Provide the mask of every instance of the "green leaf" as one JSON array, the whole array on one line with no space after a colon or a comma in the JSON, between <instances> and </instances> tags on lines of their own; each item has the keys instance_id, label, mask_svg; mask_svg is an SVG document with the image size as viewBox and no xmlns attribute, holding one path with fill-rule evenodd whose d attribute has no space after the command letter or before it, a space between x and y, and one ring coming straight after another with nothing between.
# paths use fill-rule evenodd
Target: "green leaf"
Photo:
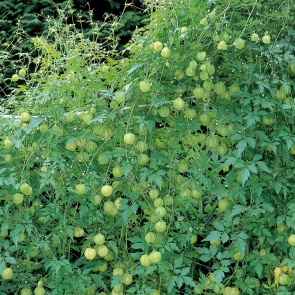
<instances>
[{"instance_id":1,"label":"green leaf","mask_svg":"<svg viewBox=\"0 0 295 295\"><path fill-rule=\"evenodd\" d=\"M250 171L255 174L257 174L257 168L253 165L247 165L247 167L249 170Z\"/></svg>"},{"instance_id":2,"label":"green leaf","mask_svg":"<svg viewBox=\"0 0 295 295\"><path fill-rule=\"evenodd\" d=\"M255 148L256 144L255 139L250 137L246 137L246 139L245 139L249 147L250 146L251 148Z\"/></svg>"},{"instance_id":3,"label":"green leaf","mask_svg":"<svg viewBox=\"0 0 295 295\"><path fill-rule=\"evenodd\" d=\"M247 144L246 140L242 140L238 142L237 145L237 157L240 157L241 155L244 151L247 146Z\"/></svg>"},{"instance_id":4,"label":"green leaf","mask_svg":"<svg viewBox=\"0 0 295 295\"><path fill-rule=\"evenodd\" d=\"M142 64L136 63L127 71L129 75L130 74L133 73L135 70L142 66ZM128 91L127 89L126 91Z\"/></svg>"},{"instance_id":5,"label":"green leaf","mask_svg":"<svg viewBox=\"0 0 295 295\"><path fill-rule=\"evenodd\" d=\"M232 211L230 215L232 217L239 214L244 212L248 210L248 208L242 205L238 205L240 204L234 206Z\"/></svg>"},{"instance_id":6,"label":"green leaf","mask_svg":"<svg viewBox=\"0 0 295 295\"><path fill-rule=\"evenodd\" d=\"M183 257L181 256L175 260L174 263L174 269L180 268L183 264Z\"/></svg>"},{"instance_id":7,"label":"green leaf","mask_svg":"<svg viewBox=\"0 0 295 295\"><path fill-rule=\"evenodd\" d=\"M270 170L265 163L266 162L261 161L257 161L256 163L257 165L260 169L261 170L268 173L272 172Z\"/></svg>"},{"instance_id":8,"label":"green leaf","mask_svg":"<svg viewBox=\"0 0 295 295\"><path fill-rule=\"evenodd\" d=\"M222 233L220 237L223 244L227 242L229 239L229 235L226 233Z\"/></svg>"},{"instance_id":9,"label":"green leaf","mask_svg":"<svg viewBox=\"0 0 295 295\"><path fill-rule=\"evenodd\" d=\"M122 284L123 282L123 277L119 275L114 275L113 277L112 275L111 282L111 286L112 288L119 284Z\"/></svg>"},{"instance_id":10,"label":"green leaf","mask_svg":"<svg viewBox=\"0 0 295 295\"><path fill-rule=\"evenodd\" d=\"M224 232L224 225L220 222L213 222L213 225L217 230L222 232L223 230Z\"/></svg>"},{"instance_id":11,"label":"green leaf","mask_svg":"<svg viewBox=\"0 0 295 295\"><path fill-rule=\"evenodd\" d=\"M187 275L190 271L190 267L185 267L187 268L183 268L181 271L180 275L183 276Z\"/></svg>"},{"instance_id":12,"label":"green leaf","mask_svg":"<svg viewBox=\"0 0 295 295\"><path fill-rule=\"evenodd\" d=\"M224 271L220 270L222 269L218 269L213 272L215 279L216 284L220 285L220 284L225 276Z\"/></svg>"},{"instance_id":13,"label":"green leaf","mask_svg":"<svg viewBox=\"0 0 295 295\"><path fill-rule=\"evenodd\" d=\"M218 240L220 238L221 234L221 232L219 231L211 231L207 237L202 240L203 241L207 241Z\"/></svg>"},{"instance_id":14,"label":"green leaf","mask_svg":"<svg viewBox=\"0 0 295 295\"><path fill-rule=\"evenodd\" d=\"M193 278L185 276L184 275L183 280L185 284L186 285L192 287L196 287L196 283L194 282Z\"/></svg>"},{"instance_id":15,"label":"green leaf","mask_svg":"<svg viewBox=\"0 0 295 295\"><path fill-rule=\"evenodd\" d=\"M246 181L247 181L250 176L250 172L248 168L244 167L246 168L243 169L239 172L241 177L242 183L242 185L244 185Z\"/></svg>"},{"instance_id":16,"label":"green leaf","mask_svg":"<svg viewBox=\"0 0 295 295\"><path fill-rule=\"evenodd\" d=\"M246 241L245 243L244 239L239 238L235 241L234 245L235 243L235 245L241 253L244 253L245 251L246 245Z\"/></svg>"},{"instance_id":17,"label":"green leaf","mask_svg":"<svg viewBox=\"0 0 295 295\"><path fill-rule=\"evenodd\" d=\"M124 162L122 165L122 169L125 177L127 177L132 170L133 166L129 163L128 162Z\"/></svg>"},{"instance_id":18,"label":"green leaf","mask_svg":"<svg viewBox=\"0 0 295 295\"><path fill-rule=\"evenodd\" d=\"M10 264L16 264L16 259L14 257L8 256L9 257L5 257L5 261Z\"/></svg>"},{"instance_id":19,"label":"green leaf","mask_svg":"<svg viewBox=\"0 0 295 295\"><path fill-rule=\"evenodd\" d=\"M169 295L172 291L175 285L175 282L173 278L169 278L166 283L167 283L167 292Z\"/></svg>"}]
</instances>

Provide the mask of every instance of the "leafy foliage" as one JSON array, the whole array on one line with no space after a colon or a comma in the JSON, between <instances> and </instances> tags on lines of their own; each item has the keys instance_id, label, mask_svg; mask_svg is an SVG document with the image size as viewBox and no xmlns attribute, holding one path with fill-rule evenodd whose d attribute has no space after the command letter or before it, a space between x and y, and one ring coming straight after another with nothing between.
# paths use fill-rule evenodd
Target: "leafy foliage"
<instances>
[{"instance_id":1,"label":"leafy foliage","mask_svg":"<svg viewBox=\"0 0 295 295\"><path fill-rule=\"evenodd\" d=\"M52 1L46 0L39 1L33 0L28 3L21 1L3 0L0 4L0 48L3 56L1 65L0 78L5 79L11 77L19 67L31 62L27 60L31 57L36 57L34 48L30 39L47 33L50 28L51 20L63 15L63 22L68 25L74 25L78 30L83 30L83 34L89 38L99 39L102 44L107 38L112 46L121 46L129 40L135 27L140 25L141 21L145 18L144 9L142 2L134 1L128 2L105 0L102 4L101 2L81 0L77 1L59 0ZM93 36L92 31L94 26L100 27L100 34ZM0 84L0 88L4 89L6 85ZM45 38L51 38L50 35Z\"/></svg>"},{"instance_id":2,"label":"leafy foliage","mask_svg":"<svg viewBox=\"0 0 295 295\"><path fill-rule=\"evenodd\" d=\"M29 75L23 72L5 81L10 93L2 104L0 125L2 144L0 179L2 195L0 212L1 224L1 252L0 267L5 275L13 273L7 284L0 285L0 291L17 293L24 288L42 288L51 294L107 294L248 294L292 294L294 290L294 202L293 197L295 140L294 135L294 83L295 67L293 18L295 6L293 1L233 1L162 1L158 7L150 4L151 16L145 27L137 30L122 52L111 46L106 50L105 44L94 41L72 27L60 22L50 22L48 37L36 37L31 40L39 56L29 61L35 72ZM98 34L104 27L94 27L93 34Z\"/></svg>"}]
</instances>

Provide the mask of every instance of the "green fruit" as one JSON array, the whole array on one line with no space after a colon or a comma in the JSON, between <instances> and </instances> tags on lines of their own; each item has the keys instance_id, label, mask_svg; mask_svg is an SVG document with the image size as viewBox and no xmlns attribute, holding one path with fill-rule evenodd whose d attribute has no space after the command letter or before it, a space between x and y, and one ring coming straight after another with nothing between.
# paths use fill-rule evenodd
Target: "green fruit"
<instances>
[{"instance_id":1,"label":"green fruit","mask_svg":"<svg viewBox=\"0 0 295 295\"><path fill-rule=\"evenodd\" d=\"M229 34L227 32L223 32L221 36L221 40L222 40L226 42L228 42L230 38Z\"/></svg>"},{"instance_id":2,"label":"green fruit","mask_svg":"<svg viewBox=\"0 0 295 295\"><path fill-rule=\"evenodd\" d=\"M196 55L196 59L199 61L204 61L206 58L206 52L204 51L200 52L199 51Z\"/></svg>"},{"instance_id":3,"label":"green fruit","mask_svg":"<svg viewBox=\"0 0 295 295\"><path fill-rule=\"evenodd\" d=\"M195 74L195 68L190 66L186 68L186 75L189 76L194 76Z\"/></svg>"},{"instance_id":4,"label":"green fruit","mask_svg":"<svg viewBox=\"0 0 295 295\"><path fill-rule=\"evenodd\" d=\"M32 193L32 188L28 183L24 183L22 184L21 184L19 188L21 192L25 195L31 195Z\"/></svg>"},{"instance_id":5,"label":"green fruit","mask_svg":"<svg viewBox=\"0 0 295 295\"><path fill-rule=\"evenodd\" d=\"M21 112L20 119L22 122L26 122L30 121L31 117L29 113L27 112L23 112L22 114Z\"/></svg>"},{"instance_id":6,"label":"green fruit","mask_svg":"<svg viewBox=\"0 0 295 295\"><path fill-rule=\"evenodd\" d=\"M244 254L240 252L238 252L234 254L233 257L236 261L238 261L243 260L244 256Z\"/></svg>"},{"instance_id":7,"label":"green fruit","mask_svg":"<svg viewBox=\"0 0 295 295\"><path fill-rule=\"evenodd\" d=\"M151 87L151 84L147 81L141 81L139 84L139 89L144 93L149 91Z\"/></svg>"},{"instance_id":8,"label":"green fruit","mask_svg":"<svg viewBox=\"0 0 295 295\"><path fill-rule=\"evenodd\" d=\"M290 281L290 279L288 275L283 273L284 274L280 274L278 278L278 281L280 285L288 285Z\"/></svg>"},{"instance_id":9,"label":"green fruit","mask_svg":"<svg viewBox=\"0 0 295 295\"><path fill-rule=\"evenodd\" d=\"M23 203L24 198L23 194L17 193L13 195L13 200L14 204L18 205L22 203Z\"/></svg>"},{"instance_id":10,"label":"green fruit","mask_svg":"<svg viewBox=\"0 0 295 295\"><path fill-rule=\"evenodd\" d=\"M152 261L151 260L148 254L143 254L140 259L140 263L144 266L146 267L150 265Z\"/></svg>"},{"instance_id":11,"label":"green fruit","mask_svg":"<svg viewBox=\"0 0 295 295\"><path fill-rule=\"evenodd\" d=\"M204 113L200 115L199 119L202 125L207 126L211 123L211 118L209 114L208 113Z\"/></svg>"},{"instance_id":12,"label":"green fruit","mask_svg":"<svg viewBox=\"0 0 295 295\"><path fill-rule=\"evenodd\" d=\"M10 148L12 146L12 142L8 139L5 139L3 143L6 148Z\"/></svg>"},{"instance_id":13,"label":"green fruit","mask_svg":"<svg viewBox=\"0 0 295 295\"><path fill-rule=\"evenodd\" d=\"M227 146L223 143L222 144L216 147L216 151L218 155L222 156L226 155L228 150Z\"/></svg>"},{"instance_id":14,"label":"green fruit","mask_svg":"<svg viewBox=\"0 0 295 295\"><path fill-rule=\"evenodd\" d=\"M295 155L295 145L292 145L290 148L290 150L291 154Z\"/></svg>"},{"instance_id":15,"label":"green fruit","mask_svg":"<svg viewBox=\"0 0 295 295\"><path fill-rule=\"evenodd\" d=\"M89 157L88 153L85 152L81 152L77 157L78 161L82 163L84 163L89 161Z\"/></svg>"},{"instance_id":16,"label":"green fruit","mask_svg":"<svg viewBox=\"0 0 295 295\"><path fill-rule=\"evenodd\" d=\"M251 36L251 41L255 42L259 40L259 37L257 33L253 33Z\"/></svg>"},{"instance_id":17,"label":"green fruit","mask_svg":"<svg viewBox=\"0 0 295 295\"><path fill-rule=\"evenodd\" d=\"M269 44L271 40L270 36L267 34L262 37L262 42L265 44Z\"/></svg>"},{"instance_id":18,"label":"green fruit","mask_svg":"<svg viewBox=\"0 0 295 295\"><path fill-rule=\"evenodd\" d=\"M161 106L163 107L159 108L158 112L161 117L165 118L169 116L170 114L170 110L168 106Z\"/></svg>"},{"instance_id":19,"label":"green fruit","mask_svg":"<svg viewBox=\"0 0 295 295\"><path fill-rule=\"evenodd\" d=\"M243 49L245 46L245 42L242 38L238 38L235 42L234 44L237 49Z\"/></svg>"},{"instance_id":20,"label":"green fruit","mask_svg":"<svg viewBox=\"0 0 295 295\"><path fill-rule=\"evenodd\" d=\"M124 140L125 144L130 145L134 144L135 142L135 135L132 133L126 133L124 136Z\"/></svg>"},{"instance_id":21,"label":"green fruit","mask_svg":"<svg viewBox=\"0 0 295 295\"><path fill-rule=\"evenodd\" d=\"M160 52L163 48L163 44L159 41L157 41L153 43L153 49L158 52Z\"/></svg>"},{"instance_id":22,"label":"green fruit","mask_svg":"<svg viewBox=\"0 0 295 295\"><path fill-rule=\"evenodd\" d=\"M7 267L5 267L2 272L1 275L2 279L5 280L10 280L12 278L13 274L13 272L11 268Z\"/></svg>"},{"instance_id":23,"label":"green fruit","mask_svg":"<svg viewBox=\"0 0 295 295\"><path fill-rule=\"evenodd\" d=\"M288 238L288 242L291 246L295 246L295 234L291 234Z\"/></svg>"},{"instance_id":24,"label":"green fruit","mask_svg":"<svg viewBox=\"0 0 295 295\"><path fill-rule=\"evenodd\" d=\"M12 83L13 82L17 82L19 80L19 76L17 74L13 74L11 78Z\"/></svg>"},{"instance_id":25,"label":"green fruit","mask_svg":"<svg viewBox=\"0 0 295 295\"><path fill-rule=\"evenodd\" d=\"M183 33L187 32L188 28L185 26L183 27L181 27L180 32Z\"/></svg>"},{"instance_id":26,"label":"green fruit","mask_svg":"<svg viewBox=\"0 0 295 295\"><path fill-rule=\"evenodd\" d=\"M79 227L75 227L74 229L73 236L77 238L79 238L83 236L84 234L84 229Z\"/></svg>"},{"instance_id":27,"label":"green fruit","mask_svg":"<svg viewBox=\"0 0 295 295\"><path fill-rule=\"evenodd\" d=\"M149 157L145 154L141 154L139 155L137 160L139 165L143 166L149 162Z\"/></svg>"},{"instance_id":28,"label":"green fruit","mask_svg":"<svg viewBox=\"0 0 295 295\"><path fill-rule=\"evenodd\" d=\"M148 232L145 236L145 240L148 244L153 243L157 242L156 241L156 234L152 232Z\"/></svg>"},{"instance_id":29,"label":"green fruit","mask_svg":"<svg viewBox=\"0 0 295 295\"><path fill-rule=\"evenodd\" d=\"M38 286L38 287L34 289L34 294L37 295L45 295L45 290L42 286Z\"/></svg>"},{"instance_id":30,"label":"green fruit","mask_svg":"<svg viewBox=\"0 0 295 295\"><path fill-rule=\"evenodd\" d=\"M218 203L218 209L223 212L224 211L229 207L229 202L225 199L220 199Z\"/></svg>"},{"instance_id":31,"label":"green fruit","mask_svg":"<svg viewBox=\"0 0 295 295\"><path fill-rule=\"evenodd\" d=\"M171 56L171 51L168 47L164 47L161 52L161 56L165 58L167 58Z\"/></svg>"},{"instance_id":32,"label":"green fruit","mask_svg":"<svg viewBox=\"0 0 295 295\"><path fill-rule=\"evenodd\" d=\"M123 169L119 166L115 166L112 170L112 172L113 176L117 178L122 177L124 173L123 174Z\"/></svg>"},{"instance_id":33,"label":"green fruit","mask_svg":"<svg viewBox=\"0 0 295 295\"><path fill-rule=\"evenodd\" d=\"M25 77L26 75L26 70L24 69L20 69L18 75L21 77Z\"/></svg>"},{"instance_id":34,"label":"green fruit","mask_svg":"<svg viewBox=\"0 0 295 295\"><path fill-rule=\"evenodd\" d=\"M130 285L133 281L132 275L128 273L125 273L123 276L123 283L126 285Z\"/></svg>"},{"instance_id":35,"label":"green fruit","mask_svg":"<svg viewBox=\"0 0 295 295\"><path fill-rule=\"evenodd\" d=\"M126 97L126 95L122 93L118 93L115 95L115 99L117 103L121 103L125 101Z\"/></svg>"},{"instance_id":36,"label":"green fruit","mask_svg":"<svg viewBox=\"0 0 295 295\"><path fill-rule=\"evenodd\" d=\"M273 125L276 121L274 117L270 115L265 115L267 116L263 116L262 119L262 123L267 126Z\"/></svg>"},{"instance_id":37,"label":"green fruit","mask_svg":"<svg viewBox=\"0 0 295 295\"><path fill-rule=\"evenodd\" d=\"M21 289L21 295L32 295L32 292L30 288L25 288Z\"/></svg>"},{"instance_id":38,"label":"green fruit","mask_svg":"<svg viewBox=\"0 0 295 295\"><path fill-rule=\"evenodd\" d=\"M207 26L208 24L208 20L205 16L204 18L200 20L200 24L204 26Z\"/></svg>"},{"instance_id":39,"label":"green fruit","mask_svg":"<svg viewBox=\"0 0 295 295\"><path fill-rule=\"evenodd\" d=\"M159 263L161 260L162 256L160 252L159 251L155 251L155 250L151 252L149 256L151 261L151 262L155 263Z\"/></svg>"},{"instance_id":40,"label":"green fruit","mask_svg":"<svg viewBox=\"0 0 295 295\"><path fill-rule=\"evenodd\" d=\"M81 195L85 194L86 190L86 188L84 184L78 184L75 186L75 190L77 194Z\"/></svg>"},{"instance_id":41,"label":"green fruit","mask_svg":"<svg viewBox=\"0 0 295 295\"><path fill-rule=\"evenodd\" d=\"M209 76L208 72L206 71L201 71L200 75L200 79L204 81L208 80Z\"/></svg>"},{"instance_id":42,"label":"green fruit","mask_svg":"<svg viewBox=\"0 0 295 295\"><path fill-rule=\"evenodd\" d=\"M166 231L167 227L166 222L164 221L158 221L155 225L155 230L160 233L162 233Z\"/></svg>"},{"instance_id":43,"label":"green fruit","mask_svg":"<svg viewBox=\"0 0 295 295\"><path fill-rule=\"evenodd\" d=\"M107 184L108 185L104 185L101 189L101 194L106 197L108 197L112 195L113 191L113 190L112 186L111 186Z\"/></svg>"},{"instance_id":44,"label":"green fruit","mask_svg":"<svg viewBox=\"0 0 295 295\"><path fill-rule=\"evenodd\" d=\"M178 98L174 100L173 105L173 107L177 110L182 110L184 108L185 104L184 100L179 97Z\"/></svg>"},{"instance_id":45,"label":"green fruit","mask_svg":"<svg viewBox=\"0 0 295 295\"><path fill-rule=\"evenodd\" d=\"M108 255L109 251L107 247L108 246L103 245L99 245L96 249L97 254L101 257L106 257Z\"/></svg>"},{"instance_id":46,"label":"green fruit","mask_svg":"<svg viewBox=\"0 0 295 295\"><path fill-rule=\"evenodd\" d=\"M217 46L217 49L220 50L227 50L227 46L226 42L222 40L222 41L219 42Z\"/></svg>"},{"instance_id":47,"label":"green fruit","mask_svg":"<svg viewBox=\"0 0 295 295\"><path fill-rule=\"evenodd\" d=\"M200 87L196 87L195 89L194 87L193 94L197 99L201 99L204 98L205 92L204 88Z\"/></svg>"},{"instance_id":48,"label":"green fruit","mask_svg":"<svg viewBox=\"0 0 295 295\"><path fill-rule=\"evenodd\" d=\"M92 260L96 257L96 253L95 249L91 248L86 248L85 253L84 251L84 255L88 260Z\"/></svg>"},{"instance_id":49,"label":"green fruit","mask_svg":"<svg viewBox=\"0 0 295 295\"><path fill-rule=\"evenodd\" d=\"M223 95L226 91L226 87L223 81L221 81L217 82L214 86L214 92L218 95Z\"/></svg>"}]
</instances>

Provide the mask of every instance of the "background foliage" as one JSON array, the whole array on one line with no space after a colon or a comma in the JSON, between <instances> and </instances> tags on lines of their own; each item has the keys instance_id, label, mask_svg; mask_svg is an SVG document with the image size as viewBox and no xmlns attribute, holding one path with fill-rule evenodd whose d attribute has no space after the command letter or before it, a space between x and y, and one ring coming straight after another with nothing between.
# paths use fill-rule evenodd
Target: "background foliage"
<instances>
[{"instance_id":1,"label":"background foliage","mask_svg":"<svg viewBox=\"0 0 295 295\"><path fill-rule=\"evenodd\" d=\"M158 294L292 294L294 290L294 166L295 143L294 132L294 84L295 64L294 45L295 31L293 26L295 5L293 1L188 1L162 1L157 7L151 2L147 3L151 15L145 27L135 31L131 41L119 52L114 45L108 48L61 21L50 20L47 35L33 38L32 42L38 55L28 65L36 70L30 76L23 71L4 81L9 92L1 108L1 194L1 268L2 278L0 290L3 294L45 294ZM98 35L103 28L96 26L91 33Z\"/></svg>"},{"instance_id":2,"label":"background foliage","mask_svg":"<svg viewBox=\"0 0 295 295\"><path fill-rule=\"evenodd\" d=\"M144 4L140 1L115 1L111 0L97 1L75 0L76 1L62 0L47 0L37 1L35 0L27 2L15 0L13 1L5 0L0 2L0 47L2 54L6 54L6 63L0 65L1 69L0 74L2 78L7 78L11 76L22 63L27 63L28 55L35 57L35 52L30 39L37 36L46 35L51 19L57 18L60 10L65 12L63 21L68 24L74 24L78 30L82 29L85 36L90 37L94 23L100 27L105 20L105 22L99 36L100 42L103 42L112 35L112 43L121 46L128 42L135 27L140 25L142 20L146 17L144 13ZM3 83L0 86L4 87Z\"/></svg>"}]
</instances>

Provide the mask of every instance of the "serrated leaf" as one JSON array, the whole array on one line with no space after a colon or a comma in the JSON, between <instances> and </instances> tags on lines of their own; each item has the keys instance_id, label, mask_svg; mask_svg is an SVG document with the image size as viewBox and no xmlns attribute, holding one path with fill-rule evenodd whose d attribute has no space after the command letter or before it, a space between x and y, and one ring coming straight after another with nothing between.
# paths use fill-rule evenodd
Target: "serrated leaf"
<instances>
[{"instance_id":1,"label":"serrated leaf","mask_svg":"<svg viewBox=\"0 0 295 295\"><path fill-rule=\"evenodd\" d=\"M254 268L254 269L257 274L259 278L261 278L263 269L263 265L260 263L258 263Z\"/></svg>"},{"instance_id":2,"label":"serrated leaf","mask_svg":"<svg viewBox=\"0 0 295 295\"><path fill-rule=\"evenodd\" d=\"M189 273L190 269L190 267L187 267L182 269L180 274L183 276L187 275Z\"/></svg>"},{"instance_id":3,"label":"serrated leaf","mask_svg":"<svg viewBox=\"0 0 295 295\"><path fill-rule=\"evenodd\" d=\"M220 285L220 284L225 276L224 272L222 270L218 269L219 270L216 270L213 272L215 279L216 284Z\"/></svg>"},{"instance_id":4,"label":"serrated leaf","mask_svg":"<svg viewBox=\"0 0 295 295\"><path fill-rule=\"evenodd\" d=\"M196 287L196 284L192 278L190 277L185 276L184 278L183 276L183 280L185 284L185 285L193 287Z\"/></svg>"},{"instance_id":5,"label":"serrated leaf","mask_svg":"<svg viewBox=\"0 0 295 295\"><path fill-rule=\"evenodd\" d=\"M257 174L257 168L253 165L247 165L247 169L249 169L249 171L255 174Z\"/></svg>"},{"instance_id":6,"label":"serrated leaf","mask_svg":"<svg viewBox=\"0 0 295 295\"><path fill-rule=\"evenodd\" d=\"M221 234L221 232L219 231L211 231L207 237L202 240L203 241L207 241L218 240L220 238Z\"/></svg>"},{"instance_id":7,"label":"serrated leaf","mask_svg":"<svg viewBox=\"0 0 295 295\"><path fill-rule=\"evenodd\" d=\"M119 284L123 283L123 277L119 275L114 275L113 277L112 275L111 282L111 286L112 288Z\"/></svg>"},{"instance_id":8,"label":"serrated leaf","mask_svg":"<svg viewBox=\"0 0 295 295\"><path fill-rule=\"evenodd\" d=\"M132 245L131 243L131 248L136 249L143 249L145 245L142 243L133 243Z\"/></svg>"},{"instance_id":9,"label":"serrated leaf","mask_svg":"<svg viewBox=\"0 0 295 295\"><path fill-rule=\"evenodd\" d=\"M213 226L219 231L224 231L224 225L220 222L213 222Z\"/></svg>"},{"instance_id":10,"label":"serrated leaf","mask_svg":"<svg viewBox=\"0 0 295 295\"><path fill-rule=\"evenodd\" d=\"M179 276L175 276L173 277L175 282L176 282L177 287L180 289L183 284L183 278Z\"/></svg>"},{"instance_id":11,"label":"serrated leaf","mask_svg":"<svg viewBox=\"0 0 295 295\"><path fill-rule=\"evenodd\" d=\"M226 233L222 233L220 238L223 244L227 242L229 239L229 235Z\"/></svg>"},{"instance_id":12,"label":"serrated leaf","mask_svg":"<svg viewBox=\"0 0 295 295\"><path fill-rule=\"evenodd\" d=\"M240 157L243 152L247 146L247 144L246 140L242 140L238 142L237 145L237 157Z\"/></svg>"},{"instance_id":13,"label":"serrated leaf","mask_svg":"<svg viewBox=\"0 0 295 295\"><path fill-rule=\"evenodd\" d=\"M242 183L242 185L244 185L250 176L250 172L249 169L245 168L243 169L239 172L239 173L241 177Z\"/></svg>"},{"instance_id":14,"label":"serrated leaf","mask_svg":"<svg viewBox=\"0 0 295 295\"><path fill-rule=\"evenodd\" d=\"M209 255L201 255L199 258L201 261L206 262L210 261L211 260L211 256Z\"/></svg>"},{"instance_id":15,"label":"serrated leaf","mask_svg":"<svg viewBox=\"0 0 295 295\"><path fill-rule=\"evenodd\" d=\"M126 162L125 161L122 165L122 169L125 177L127 177L131 171L133 166L130 164Z\"/></svg>"},{"instance_id":16,"label":"serrated leaf","mask_svg":"<svg viewBox=\"0 0 295 295\"><path fill-rule=\"evenodd\" d=\"M226 161L225 160L224 164L221 165L223 166L229 166L235 164L237 162L237 158L233 157L228 157Z\"/></svg>"},{"instance_id":17,"label":"serrated leaf","mask_svg":"<svg viewBox=\"0 0 295 295\"><path fill-rule=\"evenodd\" d=\"M246 137L246 139L245 139L247 143L247 145L251 147L251 148L255 148L256 144L255 139L250 137Z\"/></svg>"},{"instance_id":18,"label":"serrated leaf","mask_svg":"<svg viewBox=\"0 0 295 295\"><path fill-rule=\"evenodd\" d=\"M181 267L183 263L183 259L181 255L180 257L175 260L174 263L174 269L179 268Z\"/></svg>"},{"instance_id":19,"label":"serrated leaf","mask_svg":"<svg viewBox=\"0 0 295 295\"><path fill-rule=\"evenodd\" d=\"M129 75L130 74L133 73L136 69L142 66L142 64L137 63L135 64L127 71ZM126 91L128 91L127 89Z\"/></svg>"},{"instance_id":20,"label":"serrated leaf","mask_svg":"<svg viewBox=\"0 0 295 295\"><path fill-rule=\"evenodd\" d=\"M246 207L238 204L239 205L236 205L234 206L231 214L229 215L232 217L236 215L246 211L247 209Z\"/></svg>"},{"instance_id":21,"label":"serrated leaf","mask_svg":"<svg viewBox=\"0 0 295 295\"><path fill-rule=\"evenodd\" d=\"M173 278L169 278L171 279L167 280L166 285L167 283L167 293L170 294L173 289L173 288L175 285L175 280L174 282Z\"/></svg>"},{"instance_id":22,"label":"serrated leaf","mask_svg":"<svg viewBox=\"0 0 295 295\"><path fill-rule=\"evenodd\" d=\"M9 257L5 257L5 261L10 264L15 264L16 263L16 259L12 257L8 256Z\"/></svg>"},{"instance_id":23,"label":"serrated leaf","mask_svg":"<svg viewBox=\"0 0 295 295\"><path fill-rule=\"evenodd\" d=\"M261 161L257 161L256 163L257 165L260 169L261 170L265 172L269 173L271 172L265 163L266 162Z\"/></svg>"},{"instance_id":24,"label":"serrated leaf","mask_svg":"<svg viewBox=\"0 0 295 295\"><path fill-rule=\"evenodd\" d=\"M244 253L245 252L246 244L246 243L243 239L239 238L235 241L235 244L238 249L241 253Z\"/></svg>"}]
</instances>

